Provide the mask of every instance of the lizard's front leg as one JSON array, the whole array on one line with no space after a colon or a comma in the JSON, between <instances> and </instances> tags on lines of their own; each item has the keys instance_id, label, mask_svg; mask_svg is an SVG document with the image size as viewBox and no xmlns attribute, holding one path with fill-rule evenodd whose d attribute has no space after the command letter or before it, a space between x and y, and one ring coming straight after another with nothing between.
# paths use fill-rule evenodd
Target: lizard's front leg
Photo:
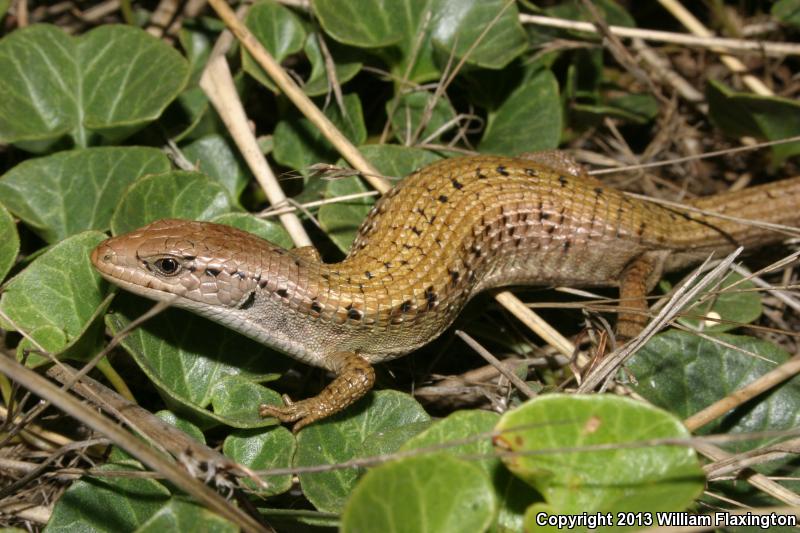
<instances>
[{"instance_id":1,"label":"lizard's front leg","mask_svg":"<svg viewBox=\"0 0 800 533\"><path fill-rule=\"evenodd\" d=\"M373 386L375 379L375 372L370 363L354 352L336 352L331 357L334 363L334 371L337 377L316 396L293 403L288 397L284 396L285 406L277 406L262 404L259 409L259 414L263 417L272 416L283 422L296 422L291 430L296 433L303 427L317 420L327 417L344 409L365 395Z\"/></svg>"}]
</instances>

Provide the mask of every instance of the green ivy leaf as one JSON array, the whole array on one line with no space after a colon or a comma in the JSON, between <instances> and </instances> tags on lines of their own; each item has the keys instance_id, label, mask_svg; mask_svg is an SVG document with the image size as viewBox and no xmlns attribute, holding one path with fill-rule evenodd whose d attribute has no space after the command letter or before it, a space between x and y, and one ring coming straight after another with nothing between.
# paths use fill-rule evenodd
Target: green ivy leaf
<instances>
[{"instance_id":1,"label":"green ivy leaf","mask_svg":"<svg viewBox=\"0 0 800 533\"><path fill-rule=\"evenodd\" d=\"M669 409L682 418L686 418L757 379L788 359L789 355L782 349L769 342L751 337L726 334L710 334L709 340L690 333L672 330L655 336L625 365L636 379L635 390L653 404ZM800 379L796 377L759 398L758 402L744 405L699 430L701 434L714 433L745 433L795 428L800 425ZM743 451L775 440L766 438L726 444L731 449Z\"/></svg>"},{"instance_id":2,"label":"green ivy leaf","mask_svg":"<svg viewBox=\"0 0 800 533\"><path fill-rule=\"evenodd\" d=\"M742 281L742 276L733 272L728 274L720 284L714 295L710 295L706 292L698 296L695 305L687 307L687 313L691 315L708 316L717 315L723 322L711 320L702 325L702 330L706 332L723 332L736 328L741 324L748 324L759 318L762 313L761 299L754 283L747 281ZM679 318L679 322L695 330L701 329L701 324L705 320L689 318ZM733 288L726 290L726 288L736 284Z\"/></svg>"},{"instance_id":3,"label":"green ivy leaf","mask_svg":"<svg viewBox=\"0 0 800 533\"><path fill-rule=\"evenodd\" d=\"M400 142L406 145L412 145L418 142L437 142L445 131L439 131L443 126L455 118L456 112L447 100L440 97L432 108L425 125L418 137L414 138L425 115L425 110L434 94L426 92L414 92L401 95L398 102L391 101L386 104L387 114L391 114L391 122L394 134ZM452 130L458 126L452 122L448 129Z\"/></svg>"},{"instance_id":4,"label":"green ivy leaf","mask_svg":"<svg viewBox=\"0 0 800 533\"><path fill-rule=\"evenodd\" d=\"M156 220L164 218L175 218L197 220L208 220L219 215L237 210L224 186L200 172L174 171L165 174L151 175L140 178L128 189L118 205L111 221L112 234L118 235L134 230Z\"/></svg>"},{"instance_id":5,"label":"green ivy leaf","mask_svg":"<svg viewBox=\"0 0 800 533\"><path fill-rule=\"evenodd\" d=\"M338 463L361 457L366 443L401 426L429 421L429 417L422 407L409 395L387 390L371 394L343 412L303 428L297 436L298 448L294 461L295 467ZM349 468L328 472L299 474L305 496L321 511L340 512L359 475L358 469Z\"/></svg>"},{"instance_id":6,"label":"green ivy leaf","mask_svg":"<svg viewBox=\"0 0 800 533\"><path fill-rule=\"evenodd\" d=\"M1 284L15 262L19 251L20 243L16 225L12 216L4 206L0 203L0 282Z\"/></svg>"},{"instance_id":7,"label":"green ivy leaf","mask_svg":"<svg viewBox=\"0 0 800 533\"><path fill-rule=\"evenodd\" d=\"M278 62L302 49L306 38L306 33L300 21L292 11L272 0L259 0L249 10L245 18L245 23L255 37ZM245 71L271 90L277 92L277 88L269 77L247 51L242 46L242 64Z\"/></svg>"},{"instance_id":8,"label":"green ivy leaf","mask_svg":"<svg viewBox=\"0 0 800 533\"><path fill-rule=\"evenodd\" d=\"M710 79L707 86L707 97L709 104L709 117L715 125L730 136L753 136L770 140L778 140L800 135L800 103L793 99L765 96L735 92L721 83ZM772 146L773 165L778 168L787 158L800 154L800 141Z\"/></svg>"},{"instance_id":9,"label":"green ivy leaf","mask_svg":"<svg viewBox=\"0 0 800 533\"><path fill-rule=\"evenodd\" d=\"M304 92L309 96L318 96L327 94L332 90L325 64L325 59L320 48L319 41L320 35L316 33L310 33L306 40L304 51L311 65L311 72L303 87ZM354 77L362 69L362 63L354 58L354 54L351 49L336 45L335 41L326 42L333 61L337 81L341 86Z\"/></svg>"},{"instance_id":10,"label":"green ivy leaf","mask_svg":"<svg viewBox=\"0 0 800 533\"><path fill-rule=\"evenodd\" d=\"M71 485L57 501L45 531L52 533L74 531L75 524L81 524L81 530L93 532L133 531L170 502L170 491L156 480L142 477L84 477ZM99 467L100 470L129 471L136 472L142 470L140 465L135 461L130 460L123 463L110 463Z\"/></svg>"},{"instance_id":11,"label":"green ivy leaf","mask_svg":"<svg viewBox=\"0 0 800 533\"><path fill-rule=\"evenodd\" d=\"M28 149L41 150L64 135L69 135L79 147L95 142L94 133L118 141L157 118L182 89L188 80L188 64L176 50L140 29L122 25L103 25L79 37L71 37L53 25L34 25L11 33L0 41L0 94L5 95L0 101L0 142L16 142Z\"/></svg>"},{"instance_id":12,"label":"green ivy leaf","mask_svg":"<svg viewBox=\"0 0 800 533\"><path fill-rule=\"evenodd\" d=\"M146 521L136 529L137 533L160 533L166 531L202 531L210 533L235 533L240 531L238 527L214 513L192 501L188 501L181 497L173 497Z\"/></svg>"},{"instance_id":13,"label":"green ivy leaf","mask_svg":"<svg viewBox=\"0 0 800 533\"><path fill-rule=\"evenodd\" d=\"M215 383L211 391L211 404L215 414L228 420L236 420L239 427L263 427L267 421L277 425L278 420L264 419L258 414L259 406L263 404L278 405L284 405L279 394L252 381L239 375L230 375Z\"/></svg>"},{"instance_id":14,"label":"green ivy leaf","mask_svg":"<svg viewBox=\"0 0 800 533\"><path fill-rule=\"evenodd\" d=\"M701 338L694 334L673 330L653 337L627 364L628 371L637 379L633 386L636 392L655 404L669 409L682 418L687 418L722 398L726 397L788 360L789 356L785 351L766 341L750 337L725 334L709 334L709 338ZM697 434L745 434L769 431L795 430L800 424L800 378L794 378L776 387L697 430ZM747 484L718 482L715 487L730 497L754 506L774 504L773 500ZM756 470L766 475L797 477L797 461L790 456L756 466ZM733 453L739 453L778 442L785 437L776 436L726 442L720 445ZM782 482L791 490L798 490L798 483ZM715 338L725 344L716 343Z\"/></svg>"},{"instance_id":15,"label":"green ivy leaf","mask_svg":"<svg viewBox=\"0 0 800 533\"><path fill-rule=\"evenodd\" d=\"M0 195L8 208L49 243L54 243L74 234L90 229L104 231L108 229L114 209L131 183L143 175L167 172L170 168L170 161L160 150L141 147L113 147L66 151L45 157L30 159L16 166L0 178Z\"/></svg>"},{"instance_id":16,"label":"green ivy leaf","mask_svg":"<svg viewBox=\"0 0 800 533\"><path fill-rule=\"evenodd\" d=\"M190 501L183 494L173 495L170 489L159 481L135 476L129 477L98 476L92 477L86 476L71 485L57 502L45 531L75 531L75 524L80 524L80 531L104 532L129 531L208 531L232 533L238 530L233 525L215 514ZM108 464L101 466L99 470L127 471L135 473L143 471L140 463L133 459L125 452L115 447L111 452ZM157 413L159 418L175 426L200 442L205 443L203 434L197 427L167 411Z\"/></svg>"},{"instance_id":17,"label":"green ivy leaf","mask_svg":"<svg viewBox=\"0 0 800 533\"><path fill-rule=\"evenodd\" d=\"M550 70L541 70L513 92L497 110L490 115L487 127L479 146L480 152L507 155L517 155L521 153L557 148L560 137L562 126L561 106L558 94L558 84Z\"/></svg>"},{"instance_id":18,"label":"green ivy leaf","mask_svg":"<svg viewBox=\"0 0 800 533\"><path fill-rule=\"evenodd\" d=\"M222 423L239 428L263 427L276 424L273 419L262 419L255 416L258 398L252 399L253 412L245 412L235 408L229 399L242 397L237 391L225 391L226 386L238 386L241 381L229 381L232 375L254 382L277 378L287 367L288 360L264 346L224 327L182 310L169 309L136 329L122 341L122 345L131 355L142 370L173 405L173 410L179 409L206 422ZM117 334L131 322L149 309L150 302L123 292L115 302L114 309L106 317L106 323L113 334ZM266 395L274 402L279 400L277 394L271 391ZM213 412L207 409L212 403L223 412Z\"/></svg>"},{"instance_id":19,"label":"green ivy leaf","mask_svg":"<svg viewBox=\"0 0 800 533\"><path fill-rule=\"evenodd\" d=\"M321 162L333 162L338 158L338 154L324 137L321 132L306 119L295 116L289 119L280 121L275 128L273 157L281 164L305 173L310 165ZM340 131L352 142L357 145L363 143L366 139L366 131L359 97L355 94L344 95L344 115L338 105L333 104L324 110L325 114Z\"/></svg>"},{"instance_id":20,"label":"green ivy leaf","mask_svg":"<svg viewBox=\"0 0 800 533\"><path fill-rule=\"evenodd\" d=\"M238 199L252 177L245 163L237 152L232 148L224 137L218 134L212 134L200 138L182 148L183 154L195 167L199 171L214 179L219 183L223 185L233 199Z\"/></svg>"},{"instance_id":21,"label":"green ivy leaf","mask_svg":"<svg viewBox=\"0 0 800 533\"><path fill-rule=\"evenodd\" d=\"M421 82L439 78L442 67L453 54L457 62L470 50L466 63L486 68L501 69L523 52L527 44L524 30L518 20L518 13L515 3L505 9L491 31L472 49L474 43L486 27L508 3L501 0L436 0L431 2L420 0L356 0L342 3L335 0L315 0L312 4L316 15L325 31L339 42L357 47L375 49L391 67L392 73L399 77L405 75L410 61L414 61L408 76L410 80ZM420 31L426 31L416 51ZM425 22L429 14L430 20Z\"/></svg>"},{"instance_id":22,"label":"green ivy leaf","mask_svg":"<svg viewBox=\"0 0 800 533\"><path fill-rule=\"evenodd\" d=\"M357 484L342 514L341 532L373 531L420 532L478 532L487 530L494 517L496 504L490 482L485 472L471 463L442 454L407 458L382 465L369 471Z\"/></svg>"},{"instance_id":23,"label":"green ivy leaf","mask_svg":"<svg viewBox=\"0 0 800 533\"><path fill-rule=\"evenodd\" d=\"M779 0L772 4L771 14L783 23L794 26L796 28L800 28L800 2L797 0Z\"/></svg>"},{"instance_id":24,"label":"green ivy leaf","mask_svg":"<svg viewBox=\"0 0 800 533\"><path fill-rule=\"evenodd\" d=\"M358 229L375 201L375 197L365 197L321 206L318 217L320 224L336 245L343 251L348 251ZM363 154L383 175L393 177L402 177L421 167L440 159L438 155L424 150L390 145L367 145L360 148ZM333 179L327 185L325 193L326 198L335 198L351 194L366 192L367 188L358 177Z\"/></svg>"},{"instance_id":25,"label":"green ivy leaf","mask_svg":"<svg viewBox=\"0 0 800 533\"><path fill-rule=\"evenodd\" d=\"M32 261L30 265L10 280L0 299L0 309L17 325L3 324L4 328L13 330L20 329L31 334L37 341L40 333L46 349L58 351L82 336L94 319L105 298L107 285L94 270L89 259L90 251L106 237L103 233L89 231L69 238L54 246Z\"/></svg>"},{"instance_id":26,"label":"green ivy leaf","mask_svg":"<svg viewBox=\"0 0 800 533\"><path fill-rule=\"evenodd\" d=\"M500 417L496 412L476 411L458 411L435 423L403 444L399 450L406 451L417 449L438 448L447 445L446 453L451 456L461 458L480 467L490 479L495 498L498 503L498 514L496 520L496 526L499 531L521 531L523 527L523 513L526 507L541 498L538 493L510 473L494 453L492 441L492 433Z\"/></svg>"},{"instance_id":27,"label":"green ivy leaf","mask_svg":"<svg viewBox=\"0 0 800 533\"><path fill-rule=\"evenodd\" d=\"M294 437L288 429L279 426L274 428L266 429L236 431L225 439L222 452L228 457L236 462L256 471L290 467L296 448L296 442ZM263 487L248 479L243 479L243 484L262 497L283 493L289 490L292 484L292 478L291 474L276 476L259 476L268 486Z\"/></svg>"},{"instance_id":28,"label":"green ivy leaf","mask_svg":"<svg viewBox=\"0 0 800 533\"><path fill-rule=\"evenodd\" d=\"M509 469L537 489L551 508L562 514L628 511L682 511L700 494L704 486L704 477L693 449L685 446L659 446L623 447L627 443L666 438L689 438L688 432L679 420L665 411L631 399L612 395L578 395L553 394L538 397L503 415L496 429L495 445L505 454L503 460ZM620 448L569 451L574 448L608 445L620 444Z\"/></svg>"}]
</instances>

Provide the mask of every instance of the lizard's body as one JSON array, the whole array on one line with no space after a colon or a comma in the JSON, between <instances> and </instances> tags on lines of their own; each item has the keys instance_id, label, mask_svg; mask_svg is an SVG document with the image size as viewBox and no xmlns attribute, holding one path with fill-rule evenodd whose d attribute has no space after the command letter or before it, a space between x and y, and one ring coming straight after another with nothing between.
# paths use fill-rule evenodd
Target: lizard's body
<instances>
[{"instance_id":1,"label":"lizard's body","mask_svg":"<svg viewBox=\"0 0 800 533\"><path fill-rule=\"evenodd\" d=\"M341 263L323 264L311 249L286 250L238 229L208 223L172 220L157 221L141 230L105 241L92 255L95 265L105 277L131 291L159 300L174 298L173 304L195 311L307 363L340 373L329 395L344 394L346 401L328 398L333 407L312 405L322 396L283 408L266 407L263 412L289 420L303 419L299 426L345 406L372 386L372 368L368 365L404 355L434 339L451 324L469 298L483 289L508 285L557 284L580 286L621 285L622 296L641 298L663 271L687 266L711 252L778 241L785 237L760 228L713 217L689 215L648 202L632 199L592 178L529 159L480 156L440 161L411 174L379 200L361 227L349 255ZM774 184L694 201L694 206L743 218L793 226L800 222L800 177ZM630 335L641 321L631 314L621 317ZM166 258L176 261L177 273L166 273L162 267Z\"/></svg>"}]
</instances>

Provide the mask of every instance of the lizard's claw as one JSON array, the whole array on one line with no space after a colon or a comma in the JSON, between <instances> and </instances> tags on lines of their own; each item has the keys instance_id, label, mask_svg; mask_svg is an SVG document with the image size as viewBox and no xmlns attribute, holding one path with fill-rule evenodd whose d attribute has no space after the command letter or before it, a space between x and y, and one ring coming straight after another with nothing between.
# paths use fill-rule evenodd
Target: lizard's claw
<instances>
[{"instance_id":1,"label":"lizard's claw","mask_svg":"<svg viewBox=\"0 0 800 533\"><path fill-rule=\"evenodd\" d=\"M285 406L281 406L262 404L259 408L259 415L263 417L274 417L283 423L292 422L296 422L292 428L293 433L297 433L301 428L315 421L325 417L329 412L323 408L321 410L317 398L312 398L293 403L288 396L284 395L283 398Z\"/></svg>"}]
</instances>

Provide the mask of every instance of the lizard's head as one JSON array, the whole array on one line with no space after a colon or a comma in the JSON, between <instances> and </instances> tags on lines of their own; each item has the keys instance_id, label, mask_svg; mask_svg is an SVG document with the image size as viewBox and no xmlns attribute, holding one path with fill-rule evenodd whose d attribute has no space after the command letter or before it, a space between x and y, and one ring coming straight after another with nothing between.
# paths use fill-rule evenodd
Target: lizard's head
<instances>
[{"instance_id":1,"label":"lizard's head","mask_svg":"<svg viewBox=\"0 0 800 533\"><path fill-rule=\"evenodd\" d=\"M211 223L171 219L163 219L129 233L107 239L98 245L91 254L92 263L105 279L127 290L152 299L170 301L180 307L191 308L214 306L235 307L247 298L257 284L257 273L247 267L256 263L251 258L261 250L272 245L250 234L234 228Z\"/></svg>"}]
</instances>

